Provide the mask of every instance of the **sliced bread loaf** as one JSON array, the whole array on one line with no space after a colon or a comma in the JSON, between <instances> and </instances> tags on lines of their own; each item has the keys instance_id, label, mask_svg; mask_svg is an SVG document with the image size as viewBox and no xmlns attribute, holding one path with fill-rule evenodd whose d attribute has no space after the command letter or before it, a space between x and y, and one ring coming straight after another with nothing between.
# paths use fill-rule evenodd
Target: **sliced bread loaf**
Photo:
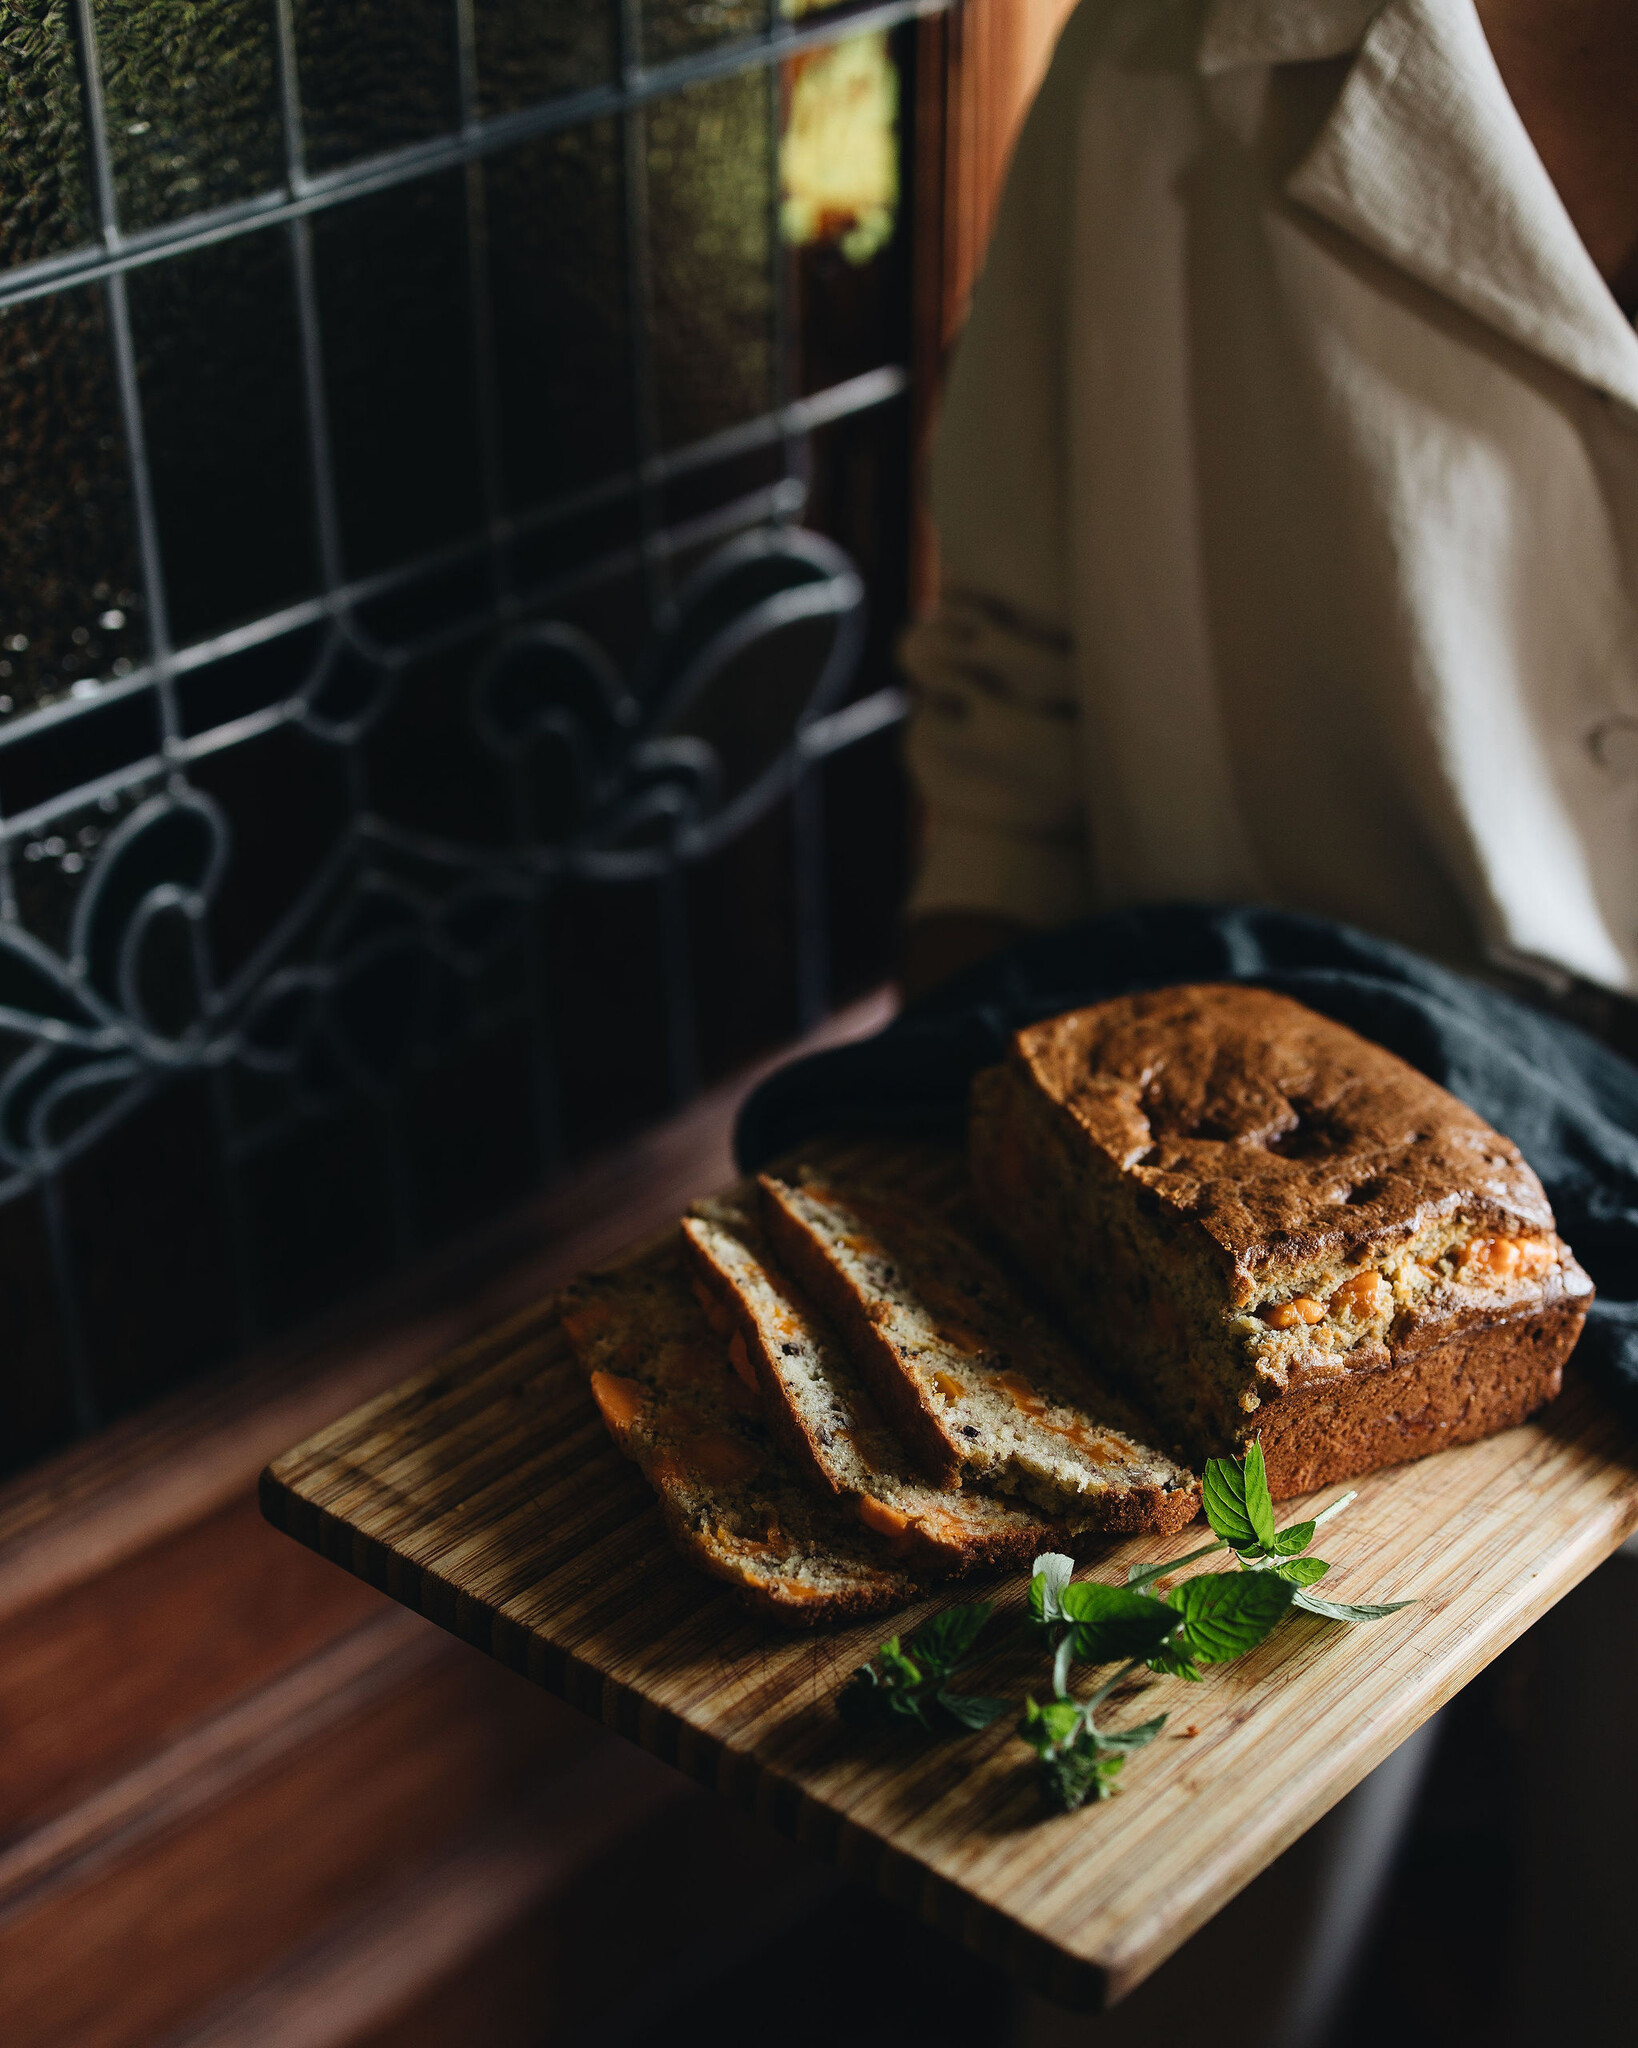
<instances>
[{"instance_id":1,"label":"sliced bread loaf","mask_svg":"<svg viewBox=\"0 0 1638 2048\"><path fill-rule=\"evenodd\" d=\"M561 1321L611 1435L656 1491L670 1539L689 1561L734 1586L752 1608L783 1623L807 1626L900 1606L919 1589L884 1541L874 1537L833 1497L813 1492L768 1435L759 1397L736 1376L693 1296L680 1233L632 1262L587 1276L565 1291Z\"/></svg>"},{"instance_id":2,"label":"sliced bread loaf","mask_svg":"<svg viewBox=\"0 0 1638 2048\"><path fill-rule=\"evenodd\" d=\"M697 1205L682 1226L700 1273L731 1335L735 1361L749 1367L761 1388L770 1428L798 1466L819 1486L848 1503L864 1525L883 1537L896 1554L925 1569L951 1573L983 1565L1026 1564L1041 1550L1059 1548L1082 1523L1048 1518L1020 1504L979 1491L947 1491L933 1485L917 1472L834 1331L772 1262L758 1218L753 1188Z\"/></svg>"},{"instance_id":3,"label":"sliced bread loaf","mask_svg":"<svg viewBox=\"0 0 1638 2048\"><path fill-rule=\"evenodd\" d=\"M1195 1475L1145 1439L1146 1427L1128 1406L1093 1379L1079 1354L1028 1305L998 1267L950 1217L848 1177L799 1172L793 1179L764 1176L760 1182L767 1233L782 1264L837 1324L882 1404L918 1457L943 1482L972 1474L1091 1529L1175 1532L1199 1512Z\"/></svg>"}]
</instances>

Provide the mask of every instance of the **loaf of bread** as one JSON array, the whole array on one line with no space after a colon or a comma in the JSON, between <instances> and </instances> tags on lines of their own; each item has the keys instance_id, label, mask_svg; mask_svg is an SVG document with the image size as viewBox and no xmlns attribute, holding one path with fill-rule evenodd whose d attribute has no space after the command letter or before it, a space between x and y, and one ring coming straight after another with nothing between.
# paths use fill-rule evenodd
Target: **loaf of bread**
<instances>
[{"instance_id":1,"label":"loaf of bread","mask_svg":"<svg viewBox=\"0 0 1638 2048\"><path fill-rule=\"evenodd\" d=\"M657 1495L670 1540L690 1561L736 1588L754 1610L787 1624L812 1625L902 1606L921 1589L888 1548L829 1494L813 1490L769 1437L758 1392L736 1374L693 1294L680 1232L660 1248L623 1265L588 1275L565 1292L561 1320L607 1427L621 1451L636 1462Z\"/></svg>"},{"instance_id":2,"label":"loaf of bread","mask_svg":"<svg viewBox=\"0 0 1638 2048\"><path fill-rule=\"evenodd\" d=\"M1043 1550L1062 1549L1077 1527L981 1490L941 1490L916 1471L835 1332L772 1261L763 1239L752 1189L697 1204L682 1224L708 1295L707 1312L730 1343L732 1357L747 1364L762 1391L769 1427L792 1459L817 1486L842 1500L907 1563L943 1575L985 1565L1025 1565Z\"/></svg>"},{"instance_id":3,"label":"loaf of bread","mask_svg":"<svg viewBox=\"0 0 1638 2048\"><path fill-rule=\"evenodd\" d=\"M1069 1516L1080 1529L1174 1531L1198 1513L1199 1491L1192 1472L1145 1440L1144 1425L1125 1404L1088 1374L1084 1352L1037 1315L958 1221L924 1201L873 1188L866 1179L830 1168L760 1180L768 1236L784 1268L833 1321L907 1448L936 1483L949 1488L971 1477L1020 1495L1054 1516Z\"/></svg>"},{"instance_id":4,"label":"loaf of bread","mask_svg":"<svg viewBox=\"0 0 1638 2048\"><path fill-rule=\"evenodd\" d=\"M972 1093L969 1153L973 1182L992 1222L1127 1391L1191 1457L1238 1454L1260 1439L1274 1493L1285 1496L1511 1427L1552 1398L1592 1297L1591 1284L1559 1236L1541 1185L1514 1145L1444 1090L1380 1047L1282 997L1250 987L1194 986L1126 996L1019 1031L1003 1064L978 1075Z\"/></svg>"}]
</instances>

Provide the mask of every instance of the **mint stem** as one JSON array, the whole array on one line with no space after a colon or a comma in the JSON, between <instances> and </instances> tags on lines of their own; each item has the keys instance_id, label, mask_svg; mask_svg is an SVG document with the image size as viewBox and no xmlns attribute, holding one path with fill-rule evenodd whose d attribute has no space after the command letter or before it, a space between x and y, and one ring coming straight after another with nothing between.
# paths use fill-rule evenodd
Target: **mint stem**
<instances>
[{"instance_id":1,"label":"mint stem","mask_svg":"<svg viewBox=\"0 0 1638 2048\"><path fill-rule=\"evenodd\" d=\"M1145 1566L1129 1573L1127 1584L1130 1589L1140 1591L1161 1577L1185 1567L1226 1548L1227 1544L1220 1539L1180 1558L1171 1559Z\"/></svg>"},{"instance_id":2,"label":"mint stem","mask_svg":"<svg viewBox=\"0 0 1638 2048\"><path fill-rule=\"evenodd\" d=\"M1083 1710L1089 1727L1093 1725L1093 1717L1097 1709L1127 1678L1146 1667L1146 1659L1133 1659L1119 1670L1083 1703Z\"/></svg>"},{"instance_id":3,"label":"mint stem","mask_svg":"<svg viewBox=\"0 0 1638 2048\"><path fill-rule=\"evenodd\" d=\"M1162 1577L1180 1570L1229 1547L1225 1541L1219 1540L1178 1558L1158 1562L1130 1571L1126 1582L1130 1589L1140 1592ZM1357 1490L1350 1490L1312 1518L1316 1529L1342 1512L1358 1497ZM1286 1527L1298 1525L1290 1522Z\"/></svg>"}]
</instances>

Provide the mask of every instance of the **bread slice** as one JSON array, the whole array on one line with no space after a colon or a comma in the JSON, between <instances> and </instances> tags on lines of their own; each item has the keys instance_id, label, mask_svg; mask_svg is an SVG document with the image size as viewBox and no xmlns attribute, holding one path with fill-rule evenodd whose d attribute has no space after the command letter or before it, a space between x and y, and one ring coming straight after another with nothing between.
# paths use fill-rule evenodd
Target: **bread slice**
<instances>
[{"instance_id":1,"label":"bread slice","mask_svg":"<svg viewBox=\"0 0 1638 2048\"><path fill-rule=\"evenodd\" d=\"M682 1226L715 1312L731 1335L734 1358L754 1372L775 1437L816 1486L837 1497L909 1563L945 1574L987 1565L1025 1565L1042 1550L1061 1548L1085 1523L1049 1517L1015 1502L978 1491L943 1491L918 1474L833 1330L771 1261L757 1213L754 1187L696 1205Z\"/></svg>"},{"instance_id":2,"label":"bread slice","mask_svg":"<svg viewBox=\"0 0 1638 2048\"><path fill-rule=\"evenodd\" d=\"M815 1494L772 1441L762 1417L760 1398L736 1376L692 1293L680 1231L657 1249L618 1267L590 1274L566 1290L560 1319L610 1433L620 1450L638 1465L658 1496L668 1536L686 1559L736 1588L753 1610L788 1625L810 1626L901 1606L921 1589L888 1549L830 1496Z\"/></svg>"},{"instance_id":3,"label":"bread slice","mask_svg":"<svg viewBox=\"0 0 1638 2048\"><path fill-rule=\"evenodd\" d=\"M872 1189L847 1175L800 1169L793 1180L764 1175L760 1182L767 1233L783 1265L835 1322L904 1439L941 1484L977 1476L1091 1530L1173 1532L1199 1512L1199 1487L1192 1473L1145 1439L1145 1427L1130 1409L1091 1378L1078 1354L1025 1301L969 1233L931 1207Z\"/></svg>"},{"instance_id":4,"label":"bread slice","mask_svg":"<svg viewBox=\"0 0 1638 2048\"><path fill-rule=\"evenodd\" d=\"M1144 992L1062 1015L1017 1033L1005 1062L975 1078L968 1140L973 1181L992 1221L1109 1370L1198 1457L1238 1454L1258 1438L1278 1498L1514 1426L1555 1394L1593 1293L1591 1283L1559 1236L1541 1185L1514 1145L1446 1091L1384 1049L1283 996L1251 987L1198 985Z\"/></svg>"}]
</instances>

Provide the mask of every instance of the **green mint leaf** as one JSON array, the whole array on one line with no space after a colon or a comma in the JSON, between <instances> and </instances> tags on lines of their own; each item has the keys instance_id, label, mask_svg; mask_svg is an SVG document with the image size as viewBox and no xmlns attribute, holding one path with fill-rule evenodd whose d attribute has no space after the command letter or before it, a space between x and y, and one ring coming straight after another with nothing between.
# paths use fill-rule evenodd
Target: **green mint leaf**
<instances>
[{"instance_id":1,"label":"green mint leaf","mask_svg":"<svg viewBox=\"0 0 1638 2048\"><path fill-rule=\"evenodd\" d=\"M1130 1751L1147 1745L1160 1734L1168 1717L1163 1713L1149 1721L1124 1730L1113 1731L1098 1729L1093 1732L1100 1748Z\"/></svg>"},{"instance_id":2,"label":"green mint leaf","mask_svg":"<svg viewBox=\"0 0 1638 2048\"><path fill-rule=\"evenodd\" d=\"M923 1683L923 1672L901 1649L899 1639L896 1635L882 1644L877 1653L876 1662L879 1667L883 1686L913 1688Z\"/></svg>"},{"instance_id":3,"label":"green mint leaf","mask_svg":"<svg viewBox=\"0 0 1638 2048\"><path fill-rule=\"evenodd\" d=\"M1078 1703L1070 1700L1054 1700L1041 1707L1030 1697L1025 1703L1024 1715L1017 1729L1018 1734L1043 1754L1050 1749L1072 1740L1083 1724L1082 1709Z\"/></svg>"},{"instance_id":4,"label":"green mint leaf","mask_svg":"<svg viewBox=\"0 0 1638 2048\"><path fill-rule=\"evenodd\" d=\"M1185 1638L1181 1635L1151 1654L1145 1661L1155 1672L1197 1682L1202 1679L1203 1673L1189 1651Z\"/></svg>"},{"instance_id":5,"label":"green mint leaf","mask_svg":"<svg viewBox=\"0 0 1638 2048\"><path fill-rule=\"evenodd\" d=\"M1075 1560L1062 1554L1045 1553L1035 1557L1029 1593L1030 1612L1037 1621L1050 1622L1062 1619L1061 1597L1073 1574Z\"/></svg>"},{"instance_id":6,"label":"green mint leaf","mask_svg":"<svg viewBox=\"0 0 1638 2048\"><path fill-rule=\"evenodd\" d=\"M1103 1753L1091 1748L1076 1748L1042 1760L1038 1771L1044 1802L1050 1810L1065 1813L1079 1810L1085 1804L1113 1796L1117 1788L1115 1783L1124 1761L1124 1755Z\"/></svg>"},{"instance_id":7,"label":"green mint leaf","mask_svg":"<svg viewBox=\"0 0 1638 2048\"><path fill-rule=\"evenodd\" d=\"M1152 1614L1165 1607L1164 1601L1126 1586L1091 1580L1073 1584L1066 1589L1062 1601L1063 1618L1071 1622L1094 1622Z\"/></svg>"},{"instance_id":8,"label":"green mint leaf","mask_svg":"<svg viewBox=\"0 0 1638 2048\"><path fill-rule=\"evenodd\" d=\"M925 1728L929 1727L919 1689L902 1687L889 1678L884 1678L874 1666L868 1665L856 1670L838 1697L838 1710L845 1723L863 1729L877 1728L908 1719Z\"/></svg>"},{"instance_id":9,"label":"green mint leaf","mask_svg":"<svg viewBox=\"0 0 1638 2048\"><path fill-rule=\"evenodd\" d=\"M1071 1639L1076 1657L1088 1663L1103 1663L1150 1655L1176 1630L1176 1615L1167 1602L1132 1589L1099 1582L1081 1582L1067 1588L1063 1600L1064 1616L1075 1624Z\"/></svg>"},{"instance_id":10,"label":"green mint leaf","mask_svg":"<svg viewBox=\"0 0 1638 2048\"><path fill-rule=\"evenodd\" d=\"M1295 1588L1275 1574L1233 1572L1201 1575L1172 1589L1167 1602L1185 1618L1179 1648L1201 1666L1230 1660L1254 1648L1273 1630L1291 1603Z\"/></svg>"},{"instance_id":11,"label":"green mint leaf","mask_svg":"<svg viewBox=\"0 0 1638 2048\"><path fill-rule=\"evenodd\" d=\"M1008 1700L970 1695L959 1695L940 1689L936 1696L938 1705L967 1732L976 1732L988 1727L1010 1710L1011 1704Z\"/></svg>"},{"instance_id":12,"label":"green mint leaf","mask_svg":"<svg viewBox=\"0 0 1638 2048\"><path fill-rule=\"evenodd\" d=\"M1090 1800L1111 1796L1125 1753L1151 1737L1134 1730L1137 1740L1107 1740L1090 1724L1088 1707L1072 1701L1059 1700L1042 1707L1028 1699L1018 1733L1037 1751L1038 1776L1044 1802L1051 1811L1072 1812Z\"/></svg>"},{"instance_id":13,"label":"green mint leaf","mask_svg":"<svg viewBox=\"0 0 1638 2048\"><path fill-rule=\"evenodd\" d=\"M1232 1461L1214 1458L1208 1461L1202 1483L1202 1498L1207 1520L1216 1536L1236 1548L1256 1542L1257 1533L1247 1508L1245 1477L1241 1468Z\"/></svg>"},{"instance_id":14,"label":"green mint leaf","mask_svg":"<svg viewBox=\"0 0 1638 2048\"><path fill-rule=\"evenodd\" d=\"M1295 1595L1293 1604L1299 1609L1326 1619L1344 1622L1361 1622L1379 1619L1412 1605L1415 1601L1402 1601L1378 1604L1349 1604L1328 1602L1306 1591L1300 1591Z\"/></svg>"},{"instance_id":15,"label":"green mint leaf","mask_svg":"<svg viewBox=\"0 0 1638 2048\"><path fill-rule=\"evenodd\" d=\"M1278 1576L1301 1588L1311 1586L1324 1576L1330 1567L1324 1560L1305 1557L1290 1557L1275 1567Z\"/></svg>"},{"instance_id":16,"label":"green mint leaf","mask_svg":"<svg viewBox=\"0 0 1638 2048\"><path fill-rule=\"evenodd\" d=\"M934 1615L915 1632L907 1646L929 1678L946 1677L967 1657L993 1611L993 1602L948 1607Z\"/></svg>"},{"instance_id":17,"label":"green mint leaf","mask_svg":"<svg viewBox=\"0 0 1638 2048\"><path fill-rule=\"evenodd\" d=\"M1254 1441L1248 1449L1243 1462L1243 1487L1245 1511L1259 1545L1266 1551L1274 1549L1277 1540L1272 1501L1267 1481L1265 1462L1260 1441Z\"/></svg>"},{"instance_id":18,"label":"green mint leaf","mask_svg":"<svg viewBox=\"0 0 1638 2048\"><path fill-rule=\"evenodd\" d=\"M1292 1525L1278 1533L1273 1548L1278 1555L1289 1557L1304 1552L1313 1539L1317 1526L1316 1521L1311 1520Z\"/></svg>"}]
</instances>

